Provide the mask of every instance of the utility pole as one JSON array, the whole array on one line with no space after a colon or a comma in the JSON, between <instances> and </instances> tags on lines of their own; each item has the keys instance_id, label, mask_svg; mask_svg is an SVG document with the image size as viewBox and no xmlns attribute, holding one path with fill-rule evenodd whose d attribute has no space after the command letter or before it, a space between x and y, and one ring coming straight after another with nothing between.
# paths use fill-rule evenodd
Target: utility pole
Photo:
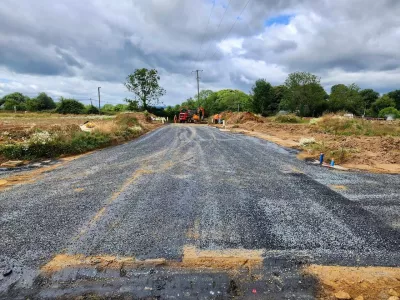
<instances>
[{"instance_id":1,"label":"utility pole","mask_svg":"<svg viewBox=\"0 0 400 300\"><path fill-rule=\"evenodd\" d=\"M98 87L98 93L99 105L98 109L99 107L99 114L101 114L100 110L101 108L100 95L100 91L101 87Z\"/></svg>"},{"instance_id":2,"label":"utility pole","mask_svg":"<svg viewBox=\"0 0 400 300\"><path fill-rule=\"evenodd\" d=\"M199 76L199 72L203 72L203 70L194 70L196 71L192 71L192 73L196 73L197 84L198 96L198 102L200 99L200 94L199 96L200 91L200 87L199 82L200 78Z\"/></svg>"}]
</instances>

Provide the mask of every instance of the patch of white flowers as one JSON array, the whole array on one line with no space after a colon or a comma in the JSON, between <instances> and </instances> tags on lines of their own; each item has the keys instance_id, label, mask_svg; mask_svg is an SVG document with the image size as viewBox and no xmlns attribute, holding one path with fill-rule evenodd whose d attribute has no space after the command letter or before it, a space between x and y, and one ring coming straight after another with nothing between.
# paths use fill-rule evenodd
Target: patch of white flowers
<instances>
[{"instance_id":1,"label":"patch of white flowers","mask_svg":"<svg viewBox=\"0 0 400 300\"><path fill-rule=\"evenodd\" d=\"M6 136L10 135L10 133L6 131L2 132L3 137L4 136Z\"/></svg>"},{"instance_id":2,"label":"patch of white flowers","mask_svg":"<svg viewBox=\"0 0 400 300\"><path fill-rule=\"evenodd\" d=\"M130 131L133 133L140 133L144 130L139 126L132 126L134 127L130 127Z\"/></svg>"},{"instance_id":3,"label":"patch of white flowers","mask_svg":"<svg viewBox=\"0 0 400 300\"><path fill-rule=\"evenodd\" d=\"M299 142L300 146L306 146L311 144L315 144L316 142L314 138L301 138Z\"/></svg>"},{"instance_id":4,"label":"patch of white flowers","mask_svg":"<svg viewBox=\"0 0 400 300\"><path fill-rule=\"evenodd\" d=\"M47 131L42 131L40 132L36 132L31 135L29 140L29 144L38 144L45 145L51 142L55 139L56 136L51 134Z\"/></svg>"},{"instance_id":5,"label":"patch of white flowers","mask_svg":"<svg viewBox=\"0 0 400 300\"><path fill-rule=\"evenodd\" d=\"M319 118L315 118L311 119L309 123L312 125L314 125L318 123L321 119Z\"/></svg>"}]
</instances>

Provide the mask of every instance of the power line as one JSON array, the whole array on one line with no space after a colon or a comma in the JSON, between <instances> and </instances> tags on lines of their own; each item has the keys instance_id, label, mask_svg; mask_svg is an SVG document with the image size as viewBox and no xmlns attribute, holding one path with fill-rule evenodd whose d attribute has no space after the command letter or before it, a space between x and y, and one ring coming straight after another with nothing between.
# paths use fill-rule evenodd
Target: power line
<instances>
[{"instance_id":1,"label":"power line","mask_svg":"<svg viewBox=\"0 0 400 300\"><path fill-rule=\"evenodd\" d=\"M237 22L240 18L244 12L251 0L248 0L246 4L242 10L240 14L236 19L229 31L225 37L221 42L221 43L226 40L226 39L232 31L235 26ZM218 50L217 48L211 57L211 59L213 58Z\"/></svg>"},{"instance_id":2,"label":"power line","mask_svg":"<svg viewBox=\"0 0 400 300\"><path fill-rule=\"evenodd\" d=\"M221 25L223 21L227 11L229 7L232 0L230 0L225 10L223 15L217 28L217 32L218 32ZM209 50L211 46L211 44L210 44L206 51L204 56L202 60L203 62L205 58L206 57Z\"/></svg>"},{"instance_id":3,"label":"power line","mask_svg":"<svg viewBox=\"0 0 400 300\"><path fill-rule=\"evenodd\" d=\"M204 32L202 37L201 44L199 51L197 55L196 60L196 62L199 57L203 46L203 45L206 33L210 22L213 11L215 6L216 0L213 1L213 6L212 6L210 14L208 20L207 25Z\"/></svg>"}]
</instances>

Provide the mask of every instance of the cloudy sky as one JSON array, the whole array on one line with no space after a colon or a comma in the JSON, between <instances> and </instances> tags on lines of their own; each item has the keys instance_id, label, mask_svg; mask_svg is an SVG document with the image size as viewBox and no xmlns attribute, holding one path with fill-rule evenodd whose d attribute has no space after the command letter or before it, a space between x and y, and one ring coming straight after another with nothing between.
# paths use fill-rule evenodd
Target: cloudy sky
<instances>
[{"instance_id":1,"label":"cloudy sky","mask_svg":"<svg viewBox=\"0 0 400 300\"><path fill-rule=\"evenodd\" d=\"M17 90L31 96L43 90L56 98L60 96L71 97L84 101L97 98L97 86L101 87L104 102L117 103L130 96L123 86L124 78L136 68L157 68L161 76L161 84L168 92L161 100L167 105L180 103L196 93L196 80L191 70L202 69L201 89L215 89L234 88L248 92L256 79L263 78L275 85L283 83L288 73L296 71L307 71L319 75L328 92L333 84L342 83L349 84L354 82L363 88L373 88L381 92L400 88L400 0L274 0L160 0L35 0L0 0L0 96Z\"/></svg>"}]
</instances>

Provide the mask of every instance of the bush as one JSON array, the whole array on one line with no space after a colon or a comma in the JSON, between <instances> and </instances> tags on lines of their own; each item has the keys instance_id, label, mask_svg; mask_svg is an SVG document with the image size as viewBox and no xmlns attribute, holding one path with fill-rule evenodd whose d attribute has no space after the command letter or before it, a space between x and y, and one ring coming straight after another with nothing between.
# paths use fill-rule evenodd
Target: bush
<instances>
[{"instance_id":1,"label":"bush","mask_svg":"<svg viewBox=\"0 0 400 300\"><path fill-rule=\"evenodd\" d=\"M58 113L65 114L82 114L85 112L85 108L84 105L76 100L72 99L67 99L61 98L61 100L56 109L57 114Z\"/></svg>"},{"instance_id":2,"label":"bush","mask_svg":"<svg viewBox=\"0 0 400 300\"><path fill-rule=\"evenodd\" d=\"M279 115L275 117L275 122L284 123L302 123L302 119L298 117L297 116L292 114L287 114L289 115Z\"/></svg>"},{"instance_id":3,"label":"bush","mask_svg":"<svg viewBox=\"0 0 400 300\"><path fill-rule=\"evenodd\" d=\"M128 113L125 113L117 115L116 119L116 123L121 126L125 126L130 127L134 126L139 125L139 123L137 119L134 115Z\"/></svg>"},{"instance_id":4,"label":"bush","mask_svg":"<svg viewBox=\"0 0 400 300\"><path fill-rule=\"evenodd\" d=\"M86 107L86 114L99 114L99 109L96 107L92 105L90 105Z\"/></svg>"},{"instance_id":5,"label":"bush","mask_svg":"<svg viewBox=\"0 0 400 300\"><path fill-rule=\"evenodd\" d=\"M381 118L385 118L389 116L393 116L394 119L400 118L400 113L396 108L392 107L388 107L381 110L380 109L379 116Z\"/></svg>"}]
</instances>

